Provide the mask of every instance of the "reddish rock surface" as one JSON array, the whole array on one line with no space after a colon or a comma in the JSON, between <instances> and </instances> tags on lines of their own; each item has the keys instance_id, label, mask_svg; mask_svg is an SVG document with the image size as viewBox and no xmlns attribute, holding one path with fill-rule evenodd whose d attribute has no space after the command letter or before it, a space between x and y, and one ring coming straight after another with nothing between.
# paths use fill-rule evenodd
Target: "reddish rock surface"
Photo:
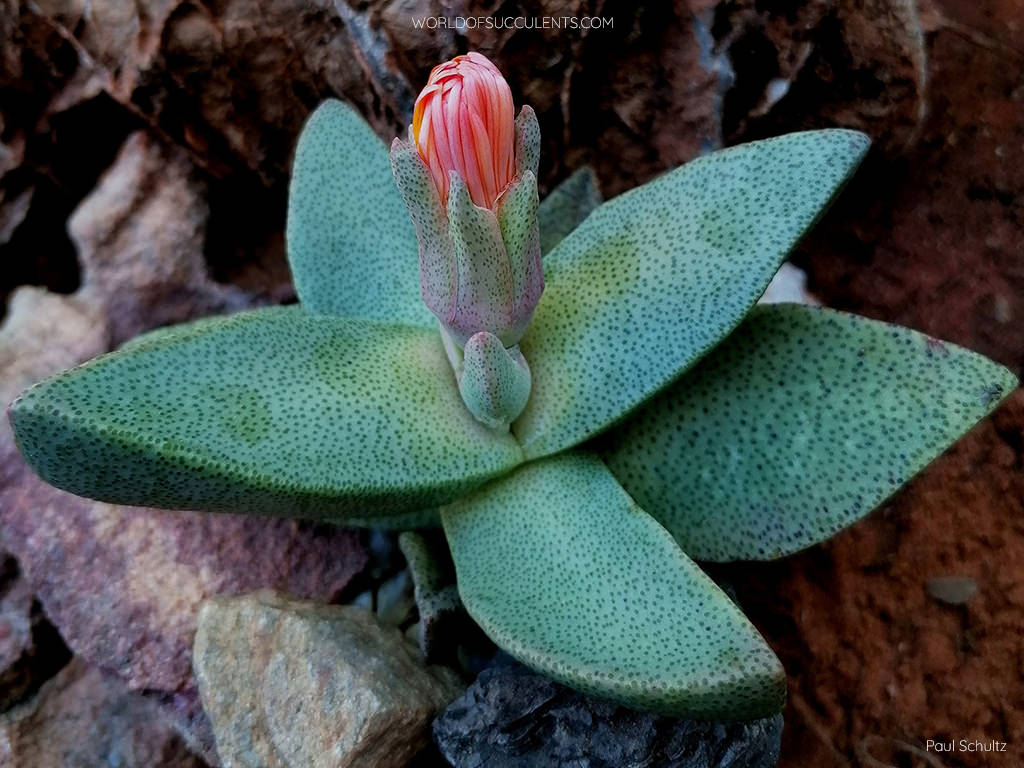
<instances>
[{"instance_id":1,"label":"reddish rock surface","mask_svg":"<svg viewBox=\"0 0 1024 768\"><path fill-rule=\"evenodd\" d=\"M15 555L24 578L24 600L0 601L0 608L13 610L35 596L72 651L83 660L119 676L131 689L152 695L195 750L214 763L212 734L200 708L191 669L191 648L200 604L210 596L239 594L267 586L299 597L331 602L369 561L358 532L285 520L125 508L94 502L61 492L40 481L18 456L7 419L0 423L0 549ZM0 331L0 401L7 403L32 382L107 350L110 339L107 304L91 298L61 296L34 288L22 288L11 298L10 311ZM20 670L33 661L35 645L12 635L3 693L12 699L26 692L38 679L23 680ZM157 296L165 295L159 284L148 281ZM142 305L138 300L128 305L137 313ZM12 633L23 615L15 612ZM137 231L143 238L151 234L142 226Z\"/></svg>"},{"instance_id":2,"label":"reddish rock surface","mask_svg":"<svg viewBox=\"0 0 1024 768\"><path fill-rule=\"evenodd\" d=\"M68 232L78 254L83 281L78 297L97 306L107 315L114 347L150 328L173 324L206 315L229 312L250 306L252 298L234 287L220 285L210 279L203 252L209 208L205 198L206 191L187 155L179 148L164 145L141 130L127 137L112 166L103 173L96 188L77 206L68 221Z\"/></svg>"},{"instance_id":3,"label":"reddish rock surface","mask_svg":"<svg viewBox=\"0 0 1024 768\"><path fill-rule=\"evenodd\" d=\"M1024 150L1024 3L1019 0L982 0L969 4L940 0L921 9L929 46L929 110L915 144L900 155L876 153L857 176L822 228L807 243L800 261L810 271L810 289L830 305L921 329L932 335L969 346L1021 371L1024 365Z\"/></svg>"}]
</instances>

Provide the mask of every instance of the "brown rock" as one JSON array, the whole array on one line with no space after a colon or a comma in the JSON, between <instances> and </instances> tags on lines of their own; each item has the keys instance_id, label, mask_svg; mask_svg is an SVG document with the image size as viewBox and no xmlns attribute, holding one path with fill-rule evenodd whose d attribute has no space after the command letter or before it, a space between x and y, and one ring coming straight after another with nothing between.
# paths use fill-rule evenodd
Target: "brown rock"
<instances>
[{"instance_id":1,"label":"brown rock","mask_svg":"<svg viewBox=\"0 0 1024 768\"><path fill-rule=\"evenodd\" d=\"M1024 249L1020 214L1024 180L1024 56L1019 42L1022 6L1019 0L983 0L970 4L928 2L921 11L928 28L930 109L914 151L899 157L875 152L800 254L798 263L808 271L811 287L829 305L916 328L936 337L971 347L1019 371L1024 370L1024 334L1019 332L1024 316Z\"/></svg>"},{"instance_id":2,"label":"brown rock","mask_svg":"<svg viewBox=\"0 0 1024 768\"><path fill-rule=\"evenodd\" d=\"M33 287L21 287L10 299L8 313L0 327L0 401L5 405L15 398L19 392L42 378L74 365L107 350L109 337L105 317L101 311L76 298L55 294ZM5 425L3 448L7 447L10 434Z\"/></svg>"},{"instance_id":3,"label":"brown rock","mask_svg":"<svg viewBox=\"0 0 1024 768\"><path fill-rule=\"evenodd\" d=\"M14 31L16 43L44 70L58 50L66 67L48 66L54 98L35 111L23 109L29 128L56 109L65 110L101 90L144 120L159 135L186 149L195 164L219 178L250 170L267 184L279 185L286 179L291 151L305 117L323 97L338 96L353 102L385 139L402 132L411 115L413 100L432 66L460 52L462 32L417 30L413 18L473 16L494 12L487 2L455 8L438 0L373 0L367 3L339 3L328 0L273 0L257 4L236 0L211 5L174 0L149 0L135 4L49 1L21 6ZM589 159L614 193L719 143L718 112L728 67L711 49L712 10L697 1L634 9L623 4L611 15L598 0L543 0L526 15L535 19L596 16L614 19L607 29L469 30L467 44L492 56L509 75L517 100L531 103L540 115L545 140L544 178L548 184Z\"/></svg>"},{"instance_id":4,"label":"brown rock","mask_svg":"<svg viewBox=\"0 0 1024 768\"><path fill-rule=\"evenodd\" d=\"M7 555L0 555L0 712L5 711L19 702L59 671L69 661L70 655L56 631L45 618L29 584L23 577L14 558Z\"/></svg>"},{"instance_id":5,"label":"brown rock","mask_svg":"<svg viewBox=\"0 0 1024 768\"><path fill-rule=\"evenodd\" d=\"M87 660L119 674L133 689L184 690L190 686L190 652L198 609L203 600L215 595L237 594L268 586L299 596L331 601L367 561L355 532L278 519L134 509L81 500L27 479L19 493L5 492L2 519L8 546L17 554L48 613L74 651Z\"/></svg>"},{"instance_id":6,"label":"brown rock","mask_svg":"<svg viewBox=\"0 0 1024 768\"><path fill-rule=\"evenodd\" d=\"M133 689L160 693L173 713L201 749L204 726L191 674L191 646L199 604L208 597L270 587L301 596L331 601L368 560L357 533L291 521L239 516L219 516L117 507L70 496L41 482L19 458L6 420L0 426L0 533L4 549L16 556L29 585L73 651L87 661L118 674ZM12 297L11 311L0 331L0 397L7 403L32 382L107 350L107 320L99 305L26 287Z\"/></svg>"},{"instance_id":7,"label":"brown rock","mask_svg":"<svg viewBox=\"0 0 1024 768\"><path fill-rule=\"evenodd\" d=\"M719 33L718 46L727 50L736 78L726 97L723 129L730 143L802 128L841 126L862 130L872 135L878 144L897 151L915 142L927 110L927 66L923 35L914 0L805 0L795 3L744 0L734 4L723 4L715 25Z\"/></svg>"},{"instance_id":8,"label":"brown rock","mask_svg":"<svg viewBox=\"0 0 1024 768\"><path fill-rule=\"evenodd\" d=\"M68 221L69 233L78 251L84 281L78 295L82 300L95 304L108 314L114 346L148 329L201 316L241 308L250 302L239 290L214 283L209 277L203 253L208 208L204 191L185 152L176 148L169 149L142 132L135 133L124 143L113 165L105 172L96 188L82 201Z\"/></svg>"},{"instance_id":9,"label":"brown rock","mask_svg":"<svg viewBox=\"0 0 1024 768\"><path fill-rule=\"evenodd\" d=\"M118 680L84 664L79 660L74 660L28 702L0 718L0 764L21 768L95 768L103 764L123 768L202 768L202 761L188 754L183 743L160 719L156 704L130 691Z\"/></svg>"},{"instance_id":10,"label":"brown rock","mask_svg":"<svg viewBox=\"0 0 1024 768\"><path fill-rule=\"evenodd\" d=\"M351 606L327 606L289 600L267 592L239 598L221 598L207 602L201 611L194 652L194 663L204 707L212 721L221 762L231 768L342 768L349 766L402 768L428 743L431 720L464 688L456 675L445 667L424 668L415 649L394 627L384 627L366 610Z\"/></svg>"},{"instance_id":11,"label":"brown rock","mask_svg":"<svg viewBox=\"0 0 1024 768\"><path fill-rule=\"evenodd\" d=\"M0 557L0 711L6 710L21 698L31 684L31 677L28 673L27 659L31 657L34 647L32 634L33 626L32 608L33 596L30 589L23 579L19 579L17 564L13 557Z\"/></svg>"}]
</instances>

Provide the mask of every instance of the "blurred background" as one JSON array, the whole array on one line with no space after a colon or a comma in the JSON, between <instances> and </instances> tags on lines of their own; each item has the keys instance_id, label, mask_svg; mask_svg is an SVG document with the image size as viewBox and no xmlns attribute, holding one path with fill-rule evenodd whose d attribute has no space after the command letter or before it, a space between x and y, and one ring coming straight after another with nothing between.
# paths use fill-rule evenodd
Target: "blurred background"
<instances>
[{"instance_id":1,"label":"blurred background","mask_svg":"<svg viewBox=\"0 0 1024 768\"><path fill-rule=\"evenodd\" d=\"M1024 0L742 0L473 2L454 0L0 0L0 359L0 392L7 403L29 382L119 345L144 330L206 314L294 300L282 244L290 155L305 117L324 97L346 98L387 141L408 123L415 97L434 64L470 49L484 52L507 74L517 103L535 107L543 130L542 193L580 165L591 164L607 198L714 148L803 128L841 126L867 131L875 143L862 169L791 260L808 274L808 290L830 306L909 326L973 349L1024 373ZM1024 395L1020 391L879 511L830 542L777 563L718 568L781 658L790 676L782 766L1012 766L1024 759ZM57 699L34 725L63 716L65 735L89 732L89 717L155 706L193 746L204 738L187 656L201 598L269 586L326 601L347 595L368 562L366 537L280 522L153 513L142 517L45 488L20 462L4 422L0 446L0 709L22 701L64 666L59 687L95 697L91 716ZM600 29L419 29L413 19L491 16L612 18ZM919 756L926 739L1008 741L1007 753ZM149 716L135 715L161 757L150 765L192 765L180 744ZM99 667L112 673L124 690L94 676ZM119 696L147 693L127 708Z\"/></svg>"}]
</instances>

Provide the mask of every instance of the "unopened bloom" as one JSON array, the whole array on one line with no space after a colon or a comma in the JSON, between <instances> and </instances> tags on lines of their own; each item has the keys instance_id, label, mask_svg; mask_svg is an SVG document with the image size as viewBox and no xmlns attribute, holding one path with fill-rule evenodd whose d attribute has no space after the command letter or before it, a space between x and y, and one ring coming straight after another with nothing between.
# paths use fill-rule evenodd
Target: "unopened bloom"
<instances>
[{"instance_id":1,"label":"unopened bloom","mask_svg":"<svg viewBox=\"0 0 1024 768\"><path fill-rule=\"evenodd\" d=\"M514 120L511 90L495 66L480 54L471 53L436 67L417 101L408 141L396 139L392 145L392 166L396 182L409 211L418 236L421 295L451 340L461 349L472 336L483 331L495 335L507 347L514 347L522 337L543 289L537 214L538 199L536 176L539 153L539 129L534 111L526 105Z\"/></svg>"},{"instance_id":2,"label":"unopened bloom","mask_svg":"<svg viewBox=\"0 0 1024 768\"><path fill-rule=\"evenodd\" d=\"M426 86L416 100L412 125L412 136L430 172L443 204L447 205L449 190L448 172L454 171L465 181L472 200L477 206L491 208L514 177L514 109L511 90L497 67L481 54L472 52L433 68Z\"/></svg>"}]
</instances>

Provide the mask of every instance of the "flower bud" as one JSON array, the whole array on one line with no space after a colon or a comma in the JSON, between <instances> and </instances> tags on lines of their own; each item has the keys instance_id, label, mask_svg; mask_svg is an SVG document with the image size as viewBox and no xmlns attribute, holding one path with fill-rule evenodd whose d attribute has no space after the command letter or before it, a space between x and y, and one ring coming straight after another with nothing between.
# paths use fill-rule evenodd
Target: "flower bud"
<instances>
[{"instance_id":1,"label":"flower bud","mask_svg":"<svg viewBox=\"0 0 1024 768\"><path fill-rule=\"evenodd\" d=\"M514 107L510 88L495 65L479 53L471 52L433 68L426 86L416 100L412 125L412 135L422 158L427 165L443 205L447 205L449 194L449 173L454 171L465 182L474 205L492 209L497 199L514 177Z\"/></svg>"},{"instance_id":2,"label":"flower bud","mask_svg":"<svg viewBox=\"0 0 1024 768\"><path fill-rule=\"evenodd\" d=\"M397 138L392 145L392 169L415 228L419 247L421 295L452 340L461 348L477 332L493 333L508 348L521 339L543 289L537 217L538 198L536 176L539 153L539 130L534 111L525 105L515 120L511 92L497 68L480 54L471 53L436 67L416 104L408 142Z\"/></svg>"}]
</instances>

